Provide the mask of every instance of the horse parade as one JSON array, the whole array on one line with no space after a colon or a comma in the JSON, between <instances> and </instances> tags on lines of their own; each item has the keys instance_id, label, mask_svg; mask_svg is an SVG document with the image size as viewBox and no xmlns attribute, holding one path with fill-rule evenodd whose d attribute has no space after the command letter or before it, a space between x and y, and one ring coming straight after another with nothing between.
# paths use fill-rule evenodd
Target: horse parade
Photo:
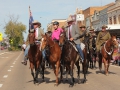
<instances>
[{"instance_id":1,"label":"horse parade","mask_svg":"<svg viewBox=\"0 0 120 90\"><path fill-rule=\"evenodd\" d=\"M72 1L68 0L64 1L63 0L41 1L25 1L21 0L21 2L12 0L5 2L1 1L1 17L0 21L4 23L0 23L0 62L0 90L53 90L70 90L68 89L77 90L119 90L120 82L120 20L120 0L108 0L104 1L100 0L97 1L91 0L91 3L87 3L83 0L77 1L79 0ZM68 14L72 11L76 11L73 14Z\"/></svg>"}]
</instances>

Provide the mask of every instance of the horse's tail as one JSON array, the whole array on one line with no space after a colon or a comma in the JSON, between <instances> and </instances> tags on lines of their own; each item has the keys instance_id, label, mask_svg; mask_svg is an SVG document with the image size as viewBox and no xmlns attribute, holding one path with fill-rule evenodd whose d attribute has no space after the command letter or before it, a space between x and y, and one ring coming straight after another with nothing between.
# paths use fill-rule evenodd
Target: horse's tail
<instances>
[{"instance_id":1,"label":"horse's tail","mask_svg":"<svg viewBox=\"0 0 120 90\"><path fill-rule=\"evenodd\" d=\"M102 55L103 54L99 53L99 62L98 60L99 64L99 68L101 71L102 67Z\"/></svg>"}]
</instances>

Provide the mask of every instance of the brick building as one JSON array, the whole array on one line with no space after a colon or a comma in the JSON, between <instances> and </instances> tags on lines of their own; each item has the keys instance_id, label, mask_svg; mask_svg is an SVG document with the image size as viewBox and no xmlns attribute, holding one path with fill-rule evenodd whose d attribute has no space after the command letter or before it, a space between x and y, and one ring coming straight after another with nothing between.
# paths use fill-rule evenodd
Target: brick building
<instances>
[{"instance_id":1,"label":"brick building","mask_svg":"<svg viewBox=\"0 0 120 90\"><path fill-rule=\"evenodd\" d=\"M51 24L49 24L48 29L51 31L53 31L53 27L52 23L55 21L58 21L59 23L59 27L61 28L67 24L67 20L65 19L53 19L51 22Z\"/></svg>"}]
</instances>

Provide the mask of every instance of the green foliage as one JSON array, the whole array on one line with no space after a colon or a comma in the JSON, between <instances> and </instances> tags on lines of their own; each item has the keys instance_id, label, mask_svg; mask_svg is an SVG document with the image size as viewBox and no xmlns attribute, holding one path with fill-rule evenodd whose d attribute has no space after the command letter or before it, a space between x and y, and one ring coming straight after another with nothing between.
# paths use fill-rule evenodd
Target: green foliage
<instances>
[{"instance_id":1,"label":"green foliage","mask_svg":"<svg viewBox=\"0 0 120 90\"><path fill-rule=\"evenodd\" d=\"M18 22L18 17L15 18L12 14L10 17L10 19L6 24L4 28L5 29L5 33L9 38L9 42L12 48L12 50L14 50L13 47L16 49L18 46L19 45L23 43L24 38L23 37L23 33L26 32L26 27L23 23L22 25L22 22Z\"/></svg>"}]
</instances>

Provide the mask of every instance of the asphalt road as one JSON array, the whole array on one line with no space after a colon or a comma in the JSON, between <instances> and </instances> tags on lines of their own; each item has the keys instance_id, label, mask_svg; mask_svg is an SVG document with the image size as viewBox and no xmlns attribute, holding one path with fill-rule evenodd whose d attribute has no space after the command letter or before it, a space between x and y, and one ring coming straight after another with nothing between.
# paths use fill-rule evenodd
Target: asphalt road
<instances>
[{"instance_id":1,"label":"asphalt road","mask_svg":"<svg viewBox=\"0 0 120 90\"><path fill-rule=\"evenodd\" d=\"M77 83L77 79L75 79L75 84L73 88L69 87L69 82L66 82L64 77L64 81L58 86L54 86L55 80L55 76L52 69L48 69L48 67L45 71L45 82L42 82L39 75L39 79L40 83L38 86L38 84L34 85L32 79L31 73L29 67L29 61L27 65L28 66L24 66L21 62L23 58L23 52L21 51L10 52L8 51L3 51L1 52L0 53L0 90L120 90L119 88L120 86L120 67L118 66L111 65L109 71L109 76L105 76L104 73L99 73L99 71L98 69L94 70L89 69L89 73L87 75L87 82L84 84L79 84ZM75 67L74 73L74 77L77 78L76 72L76 68ZM81 72L81 80L83 79L83 75ZM104 66L103 69L104 71ZM70 76L69 77L70 79Z\"/></svg>"}]
</instances>

